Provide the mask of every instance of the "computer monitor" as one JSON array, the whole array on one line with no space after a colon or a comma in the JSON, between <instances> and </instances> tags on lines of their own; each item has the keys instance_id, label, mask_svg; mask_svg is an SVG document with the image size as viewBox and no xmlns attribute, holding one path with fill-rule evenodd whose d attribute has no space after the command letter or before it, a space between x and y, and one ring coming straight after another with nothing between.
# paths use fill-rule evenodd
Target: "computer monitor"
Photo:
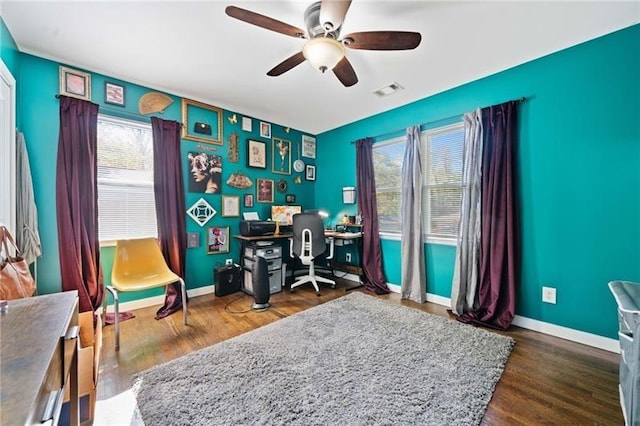
<instances>
[{"instance_id":1,"label":"computer monitor","mask_svg":"<svg viewBox=\"0 0 640 426\"><path fill-rule=\"evenodd\" d=\"M291 205L273 205L271 208L271 217L272 221L277 222L281 225L292 225L293 221L293 215L302 212L301 206Z\"/></svg>"}]
</instances>

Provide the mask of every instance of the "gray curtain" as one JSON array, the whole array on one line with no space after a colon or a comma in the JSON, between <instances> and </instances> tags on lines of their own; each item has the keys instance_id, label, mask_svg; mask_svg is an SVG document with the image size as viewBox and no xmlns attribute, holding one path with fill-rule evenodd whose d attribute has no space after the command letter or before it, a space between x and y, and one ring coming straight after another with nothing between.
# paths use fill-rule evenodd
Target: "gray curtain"
<instances>
[{"instance_id":1,"label":"gray curtain","mask_svg":"<svg viewBox=\"0 0 640 426\"><path fill-rule=\"evenodd\" d=\"M425 262L422 226L422 161L420 137L420 126L413 126L408 128L402 167L401 220L401 252L402 266L401 299L409 299L421 303L426 302L426 283Z\"/></svg>"},{"instance_id":2,"label":"gray curtain","mask_svg":"<svg viewBox=\"0 0 640 426\"><path fill-rule=\"evenodd\" d=\"M29 160L25 141L23 133L17 133L17 140L16 164L17 172L17 215L16 242L22 253L28 265L32 263L41 255L41 243L38 228L37 210L35 200Z\"/></svg>"},{"instance_id":3,"label":"gray curtain","mask_svg":"<svg viewBox=\"0 0 640 426\"><path fill-rule=\"evenodd\" d=\"M518 230L517 202L518 196L516 188L518 133L518 101L511 101L482 109L482 139L481 228L481 247L479 252L478 283L477 287L478 301L478 308L457 317L459 321L497 328L504 330L508 329L515 315L516 286L519 275L519 265L521 253Z\"/></svg>"},{"instance_id":4,"label":"gray curtain","mask_svg":"<svg viewBox=\"0 0 640 426\"><path fill-rule=\"evenodd\" d=\"M482 128L482 111L478 109L464 115L465 131L463 161L463 178L464 185L462 195L458 238L452 286L451 307L454 313L458 315L477 309L478 305L478 298L477 294L479 255L481 231L481 189L482 173L481 168L483 147Z\"/></svg>"}]
</instances>

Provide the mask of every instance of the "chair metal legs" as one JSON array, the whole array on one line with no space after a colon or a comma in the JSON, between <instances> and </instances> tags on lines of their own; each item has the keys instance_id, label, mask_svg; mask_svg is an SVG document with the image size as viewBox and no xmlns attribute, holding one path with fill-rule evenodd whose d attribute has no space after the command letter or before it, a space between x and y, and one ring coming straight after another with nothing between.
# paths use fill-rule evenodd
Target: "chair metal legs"
<instances>
[{"instance_id":1,"label":"chair metal legs","mask_svg":"<svg viewBox=\"0 0 640 426\"><path fill-rule=\"evenodd\" d=\"M119 344L120 340L119 317L119 304L118 291L114 287L110 286L106 286L106 288L112 295L114 302L114 315L115 337L115 350L119 351L120 346ZM183 325L188 325L187 314L188 313L187 309L186 286L184 280L180 278L181 293L182 299L183 321ZM105 316L107 303L105 303Z\"/></svg>"},{"instance_id":2,"label":"chair metal legs","mask_svg":"<svg viewBox=\"0 0 640 426\"><path fill-rule=\"evenodd\" d=\"M115 314L114 315L115 337L115 350L118 351L119 349L119 304L118 293L115 288L111 286L107 286L106 288L112 295L114 302L114 310Z\"/></svg>"},{"instance_id":3,"label":"chair metal legs","mask_svg":"<svg viewBox=\"0 0 640 426\"><path fill-rule=\"evenodd\" d=\"M311 282L315 290L317 295L320 296L320 291L317 282L322 282L330 284L333 289L336 285L335 281L319 276L315 275L315 269L313 261L309 266L309 271L308 275L303 276L291 285L290 290L292 292L294 288L306 283Z\"/></svg>"},{"instance_id":4,"label":"chair metal legs","mask_svg":"<svg viewBox=\"0 0 640 426\"><path fill-rule=\"evenodd\" d=\"M181 287L182 302L183 312L183 323L184 325L188 325L187 314L187 302L186 291L186 287L185 283L183 279L180 279Z\"/></svg>"}]
</instances>

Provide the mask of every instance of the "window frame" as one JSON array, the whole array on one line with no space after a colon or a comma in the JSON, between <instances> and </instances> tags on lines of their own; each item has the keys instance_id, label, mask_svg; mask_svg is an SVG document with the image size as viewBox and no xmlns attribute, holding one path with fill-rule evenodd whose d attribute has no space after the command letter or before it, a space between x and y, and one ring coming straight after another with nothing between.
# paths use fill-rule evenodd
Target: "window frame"
<instances>
[{"instance_id":1,"label":"window frame","mask_svg":"<svg viewBox=\"0 0 640 426\"><path fill-rule=\"evenodd\" d=\"M151 123L106 114L100 113L98 115L98 126L100 125L100 121L120 125L127 125L134 128L142 129L146 131L152 132ZM101 182L107 184L107 185L112 184L118 180L106 178L97 178L97 187L96 196L99 197L99 188ZM99 240L100 247L115 247L117 243L117 239L107 239L103 240ZM149 183L151 184L145 183L132 182L126 186L133 187L151 187L151 191L153 191L154 182ZM99 147L100 141L98 137L97 145L98 143L97 155L99 155ZM98 210L98 224L100 227L100 220L99 207ZM153 237L157 239L157 225Z\"/></svg>"},{"instance_id":2,"label":"window frame","mask_svg":"<svg viewBox=\"0 0 640 426\"><path fill-rule=\"evenodd\" d=\"M429 223L431 216L431 206L427 191L431 188L465 188L465 182L461 180L461 184L454 184L450 183L442 184L429 184L428 180L429 176L429 163L431 146L429 138L435 135L451 132L457 130L464 130L464 122L460 121L450 124L431 128L420 131L420 142L422 146L423 166L427 166L423 171L423 180L422 184L423 198L423 217L425 220L425 227ZM450 236L435 234L430 234L425 229L422 236L423 243L453 246L457 246L457 236ZM374 144L373 149L394 144L406 144L406 136L403 135L380 141ZM402 233L380 230L379 235L381 239L400 241ZM391 192L389 191L380 191L376 186L376 195L381 192ZM398 187L399 191L402 192L402 187Z\"/></svg>"},{"instance_id":3,"label":"window frame","mask_svg":"<svg viewBox=\"0 0 640 426\"><path fill-rule=\"evenodd\" d=\"M373 150L387 146L398 144L406 145L406 135L395 137L378 142L373 145ZM380 238L391 240L401 240L401 232L379 231ZM391 193L393 188L389 188L386 190L381 191L378 186L378 182L376 182L376 199L378 198L378 194L384 192ZM402 192L402 185L396 188L401 195ZM375 175L375 165L374 167L374 177Z\"/></svg>"},{"instance_id":4,"label":"window frame","mask_svg":"<svg viewBox=\"0 0 640 426\"><path fill-rule=\"evenodd\" d=\"M428 138L434 136L459 130L464 131L464 120L451 124L423 130L420 133L420 139L423 149L423 163L427 166L423 173L423 182L422 186L423 196L423 207L427 210L425 225L428 225L431 219L431 210L430 199L428 195L428 189L433 188L459 188L464 189L465 184L461 175L461 184L454 184L450 183L442 184L432 184L428 183L430 162L429 163L430 156L431 144ZM436 234L429 234L426 230L423 234L423 241L430 243L444 245L457 245L457 236L451 236ZM464 146L461 154L464 156Z\"/></svg>"}]
</instances>

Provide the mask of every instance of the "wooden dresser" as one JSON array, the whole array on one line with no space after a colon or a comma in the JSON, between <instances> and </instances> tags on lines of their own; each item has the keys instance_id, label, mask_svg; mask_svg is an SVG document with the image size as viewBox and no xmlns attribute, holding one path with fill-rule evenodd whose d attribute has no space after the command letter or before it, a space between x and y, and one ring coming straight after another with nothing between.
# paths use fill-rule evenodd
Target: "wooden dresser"
<instances>
[{"instance_id":1,"label":"wooden dresser","mask_svg":"<svg viewBox=\"0 0 640 426\"><path fill-rule=\"evenodd\" d=\"M47 424L58 424L65 386L69 386L70 393L71 425L78 425L78 373L77 364L78 304L77 291L73 291L9 301L6 312L0 314L0 425Z\"/></svg>"}]
</instances>

